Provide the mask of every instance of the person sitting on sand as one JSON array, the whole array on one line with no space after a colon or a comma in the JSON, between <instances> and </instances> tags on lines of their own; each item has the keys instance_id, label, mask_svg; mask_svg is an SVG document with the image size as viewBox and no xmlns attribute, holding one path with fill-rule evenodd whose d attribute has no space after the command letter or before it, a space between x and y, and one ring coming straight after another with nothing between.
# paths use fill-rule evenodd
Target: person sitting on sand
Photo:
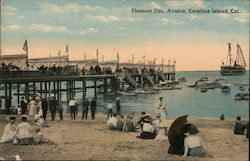
<instances>
[{"instance_id":1,"label":"person sitting on sand","mask_svg":"<svg viewBox=\"0 0 250 161\"><path fill-rule=\"evenodd\" d=\"M147 113L143 112L141 114L140 120L138 121L138 125L139 123L142 130L143 130L143 126L144 120L147 116L145 116L146 114Z\"/></svg>"},{"instance_id":2,"label":"person sitting on sand","mask_svg":"<svg viewBox=\"0 0 250 161\"><path fill-rule=\"evenodd\" d=\"M116 129L117 123L118 119L117 121L116 114L113 114L113 116L109 118L108 122L107 123L108 127L112 130Z\"/></svg>"},{"instance_id":3,"label":"person sitting on sand","mask_svg":"<svg viewBox=\"0 0 250 161\"><path fill-rule=\"evenodd\" d=\"M40 128L38 127L35 129L35 133L33 137L33 142L36 144L44 143L48 143L49 141L49 139L45 137L42 133Z\"/></svg>"},{"instance_id":4,"label":"person sitting on sand","mask_svg":"<svg viewBox=\"0 0 250 161\"><path fill-rule=\"evenodd\" d=\"M127 118L124 122L123 126L123 130L121 131L126 132L134 132L135 130L135 126L132 120L132 116L130 115L128 116L127 117Z\"/></svg>"},{"instance_id":5,"label":"person sitting on sand","mask_svg":"<svg viewBox=\"0 0 250 161\"><path fill-rule=\"evenodd\" d=\"M123 131L124 117L123 115L119 116L118 115L117 122L116 129L120 131Z\"/></svg>"},{"instance_id":6,"label":"person sitting on sand","mask_svg":"<svg viewBox=\"0 0 250 161\"><path fill-rule=\"evenodd\" d=\"M189 134L186 138L185 136L184 143L184 155L182 156L188 156L199 157L203 157L207 156L207 154L202 145L202 143L200 137L197 135L198 131L197 127L192 125L189 128Z\"/></svg>"},{"instance_id":7,"label":"person sitting on sand","mask_svg":"<svg viewBox=\"0 0 250 161\"><path fill-rule=\"evenodd\" d=\"M3 136L1 138L0 143L12 143L14 140L16 133L16 128L15 121L16 117L12 116L10 116L9 119L9 121L7 125L5 126Z\"/></svg>"},{"instance_id":8,"label":"person sitting on sand","mask_svg":"<svg viewBox=\"0 0 250 161\"><path fill-rule=\"evenodd\" d=\"M31 126L27 121L28 117L26 115L22 115L21 117L21 121L22 121L19 125L18 123L16 136L18 140L19 140L22 145L27 145L32 138Z\"/></svg>"},{"instance_id":9,"label":"person sitting on sand","mask_svg":"<svg viewBox=\"0 0 250 161\"><path fill-rule=\"evenodd\" d=\"M141 134L139 135L141 136L137 136L137 138L146 139L155 139L156 135L156 133L153 125L152 124L151 118L150 117L146 117L148 118L145 118L143 126L143 130Z\"/></svg>"},{"instance_id":10,"label":"person sitting on sand","mask_svg":"<svg viewBox=\"0 0 250 161\"><path fill-rule=\"evenodd\" d=\"M234 128L234 134L239 135L244 135L244 130L243 123L241 121L241 117L239 116L237 116Z\"/></svg>"},{"instance_id":11,"label":"person sitting on sand","mask_svg":"<svg viewBox=\"0 0 250 161\"><path fill-rule=\"evenodd\" d=\"M220 119L221 120L223 121L224 119L225 121L224 114L221 114Z\"/></svg>"},{"instance_id":12,"label":"person sitting on sand","mask_svg":"<svg viewBox=\"0 0 250 161\"><path fill-rule=\"evenodd\" d=\"M45 119L44 121L43 116L39 116L41 117L36 121L38 122L33 123L36 125L42 127L49 127L49 126L46 122L45 124Z\"/></svg>"},{"instance_id":13,"label":"person sitting on sand","mask_svg":"<svg viewBox=\"0 0 250 161\"><path fill-rule=\"evenodd\" d=\"M246 129L246 138L249 139L249 121L244 125L244 129Z\"/></svg>"}]
</instances>

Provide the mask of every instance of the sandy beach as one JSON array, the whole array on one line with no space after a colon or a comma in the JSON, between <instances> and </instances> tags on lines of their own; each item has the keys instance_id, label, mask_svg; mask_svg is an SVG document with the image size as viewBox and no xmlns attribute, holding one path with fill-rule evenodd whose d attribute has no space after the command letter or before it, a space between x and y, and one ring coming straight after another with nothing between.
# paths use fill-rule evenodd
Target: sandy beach
<instances>
[{"instance_id":1,"label":"sandy beach","mask_svg":"<svg viewBox=\"0 0 250 161\"><path fill-rule=\"evenodd\" d=\"M191 118L190 122L196 125L200 131L199 134L208 153L212 155L212 158L201 158L185 157L168 154L169 141L144 140L136 138L141 132L136 132L124 133L117 131L112 131L107 128L106 123L107 121L106 116L98 113L95 120L81 120L79 116L76 120L70 120L69 115L65 115L65 120L59 121L57 116L56 121L47 121L50 127L42 129L43 134L56 144L51 144L29 145L26 146L7 144L0 144L0 157L6 159L10 159L12 155L16 154L20 155L23 160L193 160L202 161L206 160L217 161L244 161L248 160L249 142L244 136L235 136L232 132L234 121L222 121L203 118ZM0 135L2 135L5 126L7 122L7 115L0 115Z\"/></svg>"}]
</instances>

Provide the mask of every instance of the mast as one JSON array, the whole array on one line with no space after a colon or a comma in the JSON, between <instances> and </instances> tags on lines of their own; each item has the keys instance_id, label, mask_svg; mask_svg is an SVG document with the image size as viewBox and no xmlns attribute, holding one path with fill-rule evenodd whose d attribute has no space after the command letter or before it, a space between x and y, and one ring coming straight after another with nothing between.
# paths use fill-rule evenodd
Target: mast
<instances>
[{"instance_id":1,"label":"mast","mask_svg":"<svg viewBox=\"0 0 250 161\"><path fill-rule=\"evenodd\" d=\"M237 60L239 65L240 58L241 58L241 62L242 62L244 66L248 66L246 65L246 61L245 61L243 53L241 48L239 44L237 42L237 57L235 58L237 58L236 62ZM241 56L241 57L240 57L240 56Z\"/></svg>"},{"instance_id":2,"label":"mast","mask_svg":"<svg viewBox=\"0 0 250 161\"><path fill-rule=\"evenodd\" d=\"M231 43L228 43L229 49L228 47L228 52L227 61L229 58L229 64L231 67L232 62L231 49ZM227 62L226 63L227 65Z\"/></svg>"}]
</instances>

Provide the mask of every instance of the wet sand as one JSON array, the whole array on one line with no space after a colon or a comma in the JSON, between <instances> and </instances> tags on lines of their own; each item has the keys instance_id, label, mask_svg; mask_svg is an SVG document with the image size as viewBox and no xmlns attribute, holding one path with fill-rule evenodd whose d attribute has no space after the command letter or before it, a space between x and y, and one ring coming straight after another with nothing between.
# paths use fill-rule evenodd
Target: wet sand
<instances>
[{"instance_id":1,"label":"wet sand","mask_svg":"<svg viewBox=\"0 0 250 161\"><path fill-rule=\"evenodd\" d=\"M190 122L196 124L200 132L199 133L207 152L212 155L212 158L202 158L184 157L176 155L172 155L167 153L170 142L166 141L144 140L136 138L141 132L136 132L124 133L117 131L112 131L107 128L106 123L107 121L106 116L98 113L95 120L81 120L79 116L76 120L70 120L69 115L65 115L65 120L59 121L58 114L56 120L57 121L47 121L50 127L48 128L42 128L42 133L56 144L50 144L28 145L24 146L20 145L4 144L0 144L0 156L6 159L10 159L12 155L16 154L20 155L23 160L179 160L193 160L202 161L206 160L217 161L248 161L248 155L249 141L243 136L235 136L232 132L234 121L222 121L204 118L194 118L190 119ZM7 122L6 115L0 115L0 135L2 135L5 126Z\"/></svg>"}]
</instances>

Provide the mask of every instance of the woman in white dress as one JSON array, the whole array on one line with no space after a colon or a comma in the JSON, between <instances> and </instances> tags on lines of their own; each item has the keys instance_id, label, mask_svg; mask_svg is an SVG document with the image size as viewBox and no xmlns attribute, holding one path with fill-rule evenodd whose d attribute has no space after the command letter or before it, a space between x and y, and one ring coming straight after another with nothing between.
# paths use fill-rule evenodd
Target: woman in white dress
<instances>
[{"instance_id":1,"label":"woman in white dress","mask_svg":"<svg viewBox=\"0 0 250 161\"><path fill-rule=\"evenodd\" d=\"M9 121L9 123L5 126L3 136L1 138L0 143L9 143L14 142L14 140L16 133L16 128L15 121L16 117L10 116Z\"/></svg>"},{"instance_id":2,"label":"woman in white dress","mask_svg":"<svg viewBox=\"0 0 250 161\"><path fill-rule=\"evenodd\" d=\"M29 116L34 117L37 113L37 104L35 100L35 98L31 98L33 99L29 102Z\"/></svg>"},{"instance_id":3,"label":"woman in white dress","mask_svg":"<svg viewBox=\"0 0 250 161\"><path fill-rule=\"evenodd\" d=\"M25 115L22 115L21 118L22 122L19 124L18 124L17 128L17 132L16 136L18 140L19 140L21 144L27 145L28 144L31 139L32 141L33 136L32 135L32 130L31 125L27 122L27 118L29 118Z\"/></svg>"}]
</instances>

